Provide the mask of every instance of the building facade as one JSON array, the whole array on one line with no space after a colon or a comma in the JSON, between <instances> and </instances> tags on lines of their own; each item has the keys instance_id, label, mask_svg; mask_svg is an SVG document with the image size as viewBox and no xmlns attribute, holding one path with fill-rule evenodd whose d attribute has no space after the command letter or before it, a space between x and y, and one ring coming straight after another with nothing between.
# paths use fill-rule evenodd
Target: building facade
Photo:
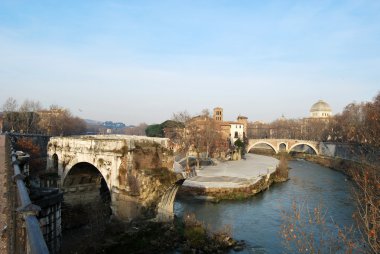
<instances>
[{"instance_id":1,"label":"building facade","mask_svg":"<svg viewBox=\"0 0 380 254\"><path fill-rule=\"evenodd\" d=\"M217 108L214 108L213 113L213 119L218 122L223 122L223 108L219 107L215 107Z\"/></svg>"}]
</instances>

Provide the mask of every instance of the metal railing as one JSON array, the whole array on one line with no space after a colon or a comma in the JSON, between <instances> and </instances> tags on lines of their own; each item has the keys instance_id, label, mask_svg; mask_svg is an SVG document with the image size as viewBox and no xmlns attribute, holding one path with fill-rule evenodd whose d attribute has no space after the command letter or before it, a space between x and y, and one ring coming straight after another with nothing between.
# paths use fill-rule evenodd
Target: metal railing
<instances>
[{"instance_id":1,"label":"metal railing","mask_svg":"<svg viewBox=\"0 0 380 254\"><path fill-rule=\"evenodd\" d=\"M49 251L41 230L39 221L36 217L41 209L40 207L33 204L30 199L28 191L25 185L24 180L25 176L22 174L20 166L21 163L16 152L11 145L11 158L14 174L13 179L16 185L17 193L17 198L19 207L16 210L23 220L23 222L25 229L24 236L25 234L25 243L24 250L20 250L20 253L42 254L49 253ZM15 230L21 230L16 228ZM22 246L18 246L19 249Z\"/></svg>"}]
</instances>

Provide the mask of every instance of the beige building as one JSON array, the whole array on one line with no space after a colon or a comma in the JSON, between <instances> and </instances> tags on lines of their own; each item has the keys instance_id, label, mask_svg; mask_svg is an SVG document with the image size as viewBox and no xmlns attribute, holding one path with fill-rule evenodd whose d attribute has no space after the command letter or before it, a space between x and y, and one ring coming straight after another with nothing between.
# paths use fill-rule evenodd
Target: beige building
<instances>
[{"instance_id":1,"label":"beige building","mask_svg":"<svg viewBox=\"0 0 380 254\"><path fill-rule=\"evenodd\" d=\"M246 136L248 124L248 118L244 116L238 116L237 121L224 121L223 114L223 108L219 107L215 107L213 111L213 118L216 122L220 124L220 128L223 136L224 138L228 138L232 144L238 139L242 141L244 141L245 136Z\"/></svg>"}]
</instances>

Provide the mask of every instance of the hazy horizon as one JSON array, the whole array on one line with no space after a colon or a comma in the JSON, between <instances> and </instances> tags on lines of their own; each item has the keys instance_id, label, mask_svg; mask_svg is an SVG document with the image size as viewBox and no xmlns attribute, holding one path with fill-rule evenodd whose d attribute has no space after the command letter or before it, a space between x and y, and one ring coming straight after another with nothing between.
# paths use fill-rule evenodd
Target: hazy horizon
<instances>
[{"instance_id":1,"label":"hazy horizon","mask_svg":"<svg viewBox=\"0 0 380 254\"><path fill-rule=\"evenodd\" d=\"M308 116L310 107L320 99L330 104L334 114L341 112L348 103L371 101L380 90L380 16L380 1L173 1L115 1L97 2L91 1L35 2L6 0L0 2L0 100L1 106L9 96L21 103L26 99L40 101L45 108L54 103L70 109L73 114L85 119L120 122L136 125L140 123L159 123L171 118L173 113L186 110L193 115L200 113L203 108L224 107L225 120L234 120L240 114L248 117L250 121L272 121L283 115L287 118L300 118Z\"/></svg>"}]
</instances>

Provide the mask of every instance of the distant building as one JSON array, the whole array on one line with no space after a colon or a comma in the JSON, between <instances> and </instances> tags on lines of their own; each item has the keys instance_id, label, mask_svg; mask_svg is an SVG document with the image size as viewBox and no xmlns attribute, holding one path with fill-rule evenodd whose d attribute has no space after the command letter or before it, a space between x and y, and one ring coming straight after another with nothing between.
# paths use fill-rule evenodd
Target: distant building
<instances>
[{"instance_id":1,"label":"distant building","mask_svg":"<svg viewBox=\"0 0 380 254\"><path fill-rule=\"evenodd\" d=\"M223 108L219 107L215 107L217 108L214 108L213 113L213 119L218 122L223 122Z\"/></svg>"},{"instance_id":2,"label":"distant building","mask_svg":"<svg viewBox=\"0 0 380 254\"><path fill-rule=\"evenodd\" d=\"M322 132L325 129L332 118L332 111L330 105L323 100L319 100L311 106L309 112L309 116L301 119L286 119L284 115L274 121L270 123L265 123L257 121L249 124L248 125L247 137L257 139L264 138L282 138L305 139L320 140L325 139Z\"/></svg>"},{"instance_id":3,"label":"distant building","mask_svg":"<svg viewBox=\"0 0 380 254\"><path fill-rule=\"evenodd\" d=\"M223 125L225 125L229 126L229 134L231 143L234 144L234 142L238 139L240 139L242 141L244 141L244 137L245 133L244 130L244 126L242 123L236 122L224 122Z\"/></svg>"},{"instance_id":4,"label":"distant building","mask_svg":"<svg viewBox=\"0 0 380 254\"><path fill-rule=\"evenodd\" d=\"M247 132L248 126L248 118L244 116L238 116L236 121L224 121L223 112L223 108L219 107L213 108L213 114L212 119L205 115L199 115L192 118L188 121L188 125L190 123L199 127L200 129L205 128L209 121L209 120L213 120L216 130L221 134L224 141L228 141L232 146L236 140L239 139L243 142Z\"/></svg>"},{"instance_id":5,"label":"distant building","mask_svg":"<svg viewBox=\"0 0 380 254\"><path fill-rule=\"evenodd\" d=\"M111 121L106 121L102 124L105 128L112 129L121 129L126 127L126 125L124 123L118 122L115 123Z\"/></svg>"},{"instance_id":6,"label":"distant building","mask_svg":"<svg viewBox=\"0 0 380 254\"><path fill-rule=\"evenodd\" d=\"M243 136L246 137L248 132L248 117L243 116L239 115L237 118L237 122L241 124L243 124L244 128L244 131Z\"/></svg>"},{"instance_id":7,"label":"distant building","mask_svg":"<svg viewBox=\"0 0 380 254\"><path fill-rule=\"evenodd\" d=\"M53 130L52 130L55 123L56 119L62 117L66 112L66 110L61 108L54 108L56 109L42 110L38 111L37 113L40 119L39 122L40 127L45 130L48 135L51 135Z\"/></svg>"},{"instance_id":8,"label":"distant building","mask_svg":"<svg viewBox=\"0 0 380 254\"><path fill-rule=\"evenodd\" d=\"M312 105L311 109L310 110L310 117L313 118L327 118L332 116L332 112L331 108L329 104L322 100L319 100L319 101Z\"/></svg>"},{"instance_id":9,"label":"distant building","mask_svg":"<svg viewBox=\"0 0 380 254\"><path fill-rule=\"evenodd\" d=\"M219 107L217 107L213 109L213 119L220 125L220 129L224 137L229 139L232 145L238 138L239 140L244 141L245 136L246 136L248 124L248 118L244 116L238 116L238 117L236 122L232 121L224 121L223 118L223 108Z\"/></svg>"}]
</instances>

